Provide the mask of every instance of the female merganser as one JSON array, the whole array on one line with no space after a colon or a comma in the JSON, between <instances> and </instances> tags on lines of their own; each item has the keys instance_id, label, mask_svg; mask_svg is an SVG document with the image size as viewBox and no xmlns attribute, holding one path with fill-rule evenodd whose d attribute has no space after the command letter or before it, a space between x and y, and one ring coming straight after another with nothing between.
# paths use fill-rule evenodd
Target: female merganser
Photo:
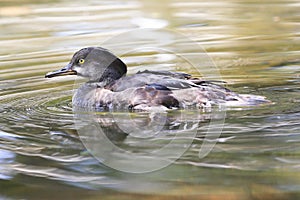
<instances>
[{"instance_id":1,"label":"female merganser","mask_svg":"<svg viewBox=\"0 0 300 200\"><path fill-rule=\"evenodd\" d=\"M218 81L206 81L181 72L157 71L142 71L130 76L126 76L127 70L127 66L115 55L106 49L99 47L89 47L82 49L75 53L67 66L57 71L47 73L44 77L49 78L57 76L70 75L76 75L88 78L88 82L81 85L74 95L72 101L73 105L81 107L86 107L98 109L113 109L111 108L142 110L150 110L153 108L160 108L165 110L176 108L185 108L191 106L196 106L200 108L204 108L222 104L226 106L250 106L270 103L265 97L254 95L238 94L220 85L216 84Z\"/></svg>"}]
</instances>

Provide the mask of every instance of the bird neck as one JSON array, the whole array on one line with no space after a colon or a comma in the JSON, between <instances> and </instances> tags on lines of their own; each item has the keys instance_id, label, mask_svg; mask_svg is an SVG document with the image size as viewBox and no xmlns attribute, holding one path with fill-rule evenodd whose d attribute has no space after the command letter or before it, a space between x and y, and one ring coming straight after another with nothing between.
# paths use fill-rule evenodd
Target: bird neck
<instances>
[{"instance_id":1,"label":"bird neck","mask_svg":"<svg viewBox=\"0 0 300 200\"><path fill-rule=\"evenodd\" d=\"M127 67L125 63L124 63L118 58L116 58L104 71L100 78L99 77L98 82L102 82L106 85L109 85L119 79L124 76L126 76L127 71Z\"/></svg>"}]
</instances>

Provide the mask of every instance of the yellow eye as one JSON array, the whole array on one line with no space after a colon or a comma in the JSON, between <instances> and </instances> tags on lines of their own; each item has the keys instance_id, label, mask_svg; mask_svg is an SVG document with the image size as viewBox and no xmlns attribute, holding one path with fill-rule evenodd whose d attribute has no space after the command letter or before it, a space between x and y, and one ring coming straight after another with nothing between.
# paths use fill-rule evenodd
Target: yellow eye
<instances>
[{"instance_id":1,"label":"yellow eye","mask_svg":"<svg viewBox=\"0 0 300 200\"><path fill-rule=\"evenodd\" d=\"M83 59L79 59L78 63L81 64L82 64L86 61Z\"/></svg>"}]
</instances>

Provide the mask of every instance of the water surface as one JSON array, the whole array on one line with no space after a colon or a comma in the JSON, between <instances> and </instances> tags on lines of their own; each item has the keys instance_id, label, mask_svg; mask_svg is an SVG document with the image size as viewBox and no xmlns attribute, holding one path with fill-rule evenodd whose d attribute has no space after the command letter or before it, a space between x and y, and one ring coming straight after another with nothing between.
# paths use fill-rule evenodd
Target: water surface
<instances>
[{"instance_id":1,"label":"water surface","mask_svg":"<svg viewBox=\"0 0 300 200\"><path fill-rule=\"evenodd\" d=\"M66 1L60 0L52 1L0 1L0 113L0 197L4 199L171 199L181 198L192 199L298 199L300 195L300 130L299 118L300 114L299 75L300 71L299 48L300 19L299 18L299 1L240 1L236 0L208 2L204 1L101 1ZM197 125L197 136L190 147L180 159L170 166L154 172L145 174L132 174L119 172L100 163L85 148L75 126L71 100L74 86L74 77L44 79L45 73L59 68L65 65L75 51L87 46L97 46L116 35L137 28L167 28L183 34L202 46L218 67L222 79L228 83L228 87L237 92L262 95L273 101L273 105L244 109L232 109L227 111L223 131L212 151L204 159L199 159L198 154L210 121L204 118L195 117ZM176 58L160 52L136 51L137 41L125 44L117 44L112 48L130 52L121 56L129 67L129 73L133 73L141 69L185 71L195 75L199 75L197 71ZM150 150L159 144L164 144L168 138L164 135L145 146L138 146L140 140L132 136L118 137L115 144L132 147L132 151ZM106 123L107 131L112 133L116 132L110 124L114 122L109 113L101 113L101 119ZM136 116L140 125L145 123L143 116ZM191 54L195 49L186 47L183 51ZM161 40L161 47L171 45ZM179 144L185 144L185 140L179 140Z\"/></svg>"}]
</instances>

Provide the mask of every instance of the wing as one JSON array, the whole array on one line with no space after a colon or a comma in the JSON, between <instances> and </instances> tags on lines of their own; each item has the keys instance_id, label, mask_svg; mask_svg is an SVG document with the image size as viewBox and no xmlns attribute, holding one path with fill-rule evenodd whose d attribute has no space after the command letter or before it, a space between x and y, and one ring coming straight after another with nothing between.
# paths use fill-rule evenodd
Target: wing
<instances>
[{"instance_id":1,"label":"wing","mask_svg":"<svg viewBox=\"0 0 300 200\"><path fill-rule=\"evenodd\" d=\"M143 87L147 85L154 84L162 86L172 90L184 89L194 87L214 87L220 89L224 89L225 88L214 83L216 81L208 81L197 78L193 78L191 75L184 73L179 72L159 71L151 71L145 70L147 71L139 72L134 75L130 76L126 76L116 81L113 85L109 87L112 91L118 92L123 91L129 88Z\"/></svg>"},{"instance_id":2,"label":"wing","mask_svg":"<svg viewBox=\"0 0 300 200\"><path fill-rule=\"evenodd\" d=\"M151 74L160 75L167 76L180 79L189 79L193 76L191 75L183 72L179 72L163 71L155 71L149 70L145 70L143 71L138 71L137 74Z\"/></svg>"}]
</instances>

